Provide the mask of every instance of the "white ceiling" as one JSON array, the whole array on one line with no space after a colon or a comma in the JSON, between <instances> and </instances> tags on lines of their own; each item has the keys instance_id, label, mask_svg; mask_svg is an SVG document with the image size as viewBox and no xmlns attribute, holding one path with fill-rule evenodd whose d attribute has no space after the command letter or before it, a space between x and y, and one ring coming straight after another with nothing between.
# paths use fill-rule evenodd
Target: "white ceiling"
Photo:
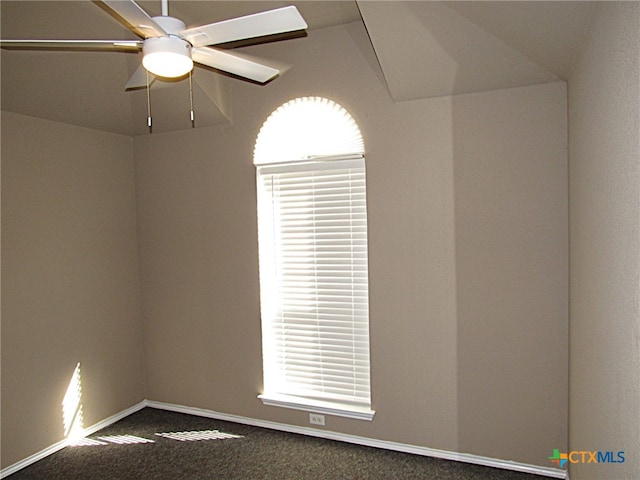
<instances>
[{"instance_id":1,"label":"white ceiling","mask_svg":"<svg viewBox=\"0 0 640 480\"><path fill-rule=\"evenodd\" d=\"M363 20L392 98L401 101L513 87L566 79L584 36L596 2L568 2L396 1L204 1L169 0L169 14L181 18L188 26L213 22L292 4L296 5L309 25L309 31ZM2 50L0 54L2 75L2 109L14 112L130 135L146 134L147 99L145 90L124 92L124 84L139 65L139 55L134 53L92 52L55 52ZM70 39L138 39L95 3L87 1L17 1L1 0L1 38ZM203 127L228 122L230 118L230 98L233 79L198 68L193 75L194 102L197 106L197 127ZM176 82L157 82L151 90L154 132L191 128L189 114L184 107L189 95L188 81ZM152 16L161 14L160 0L137 2Z\"/></svg>"}]
</instances>

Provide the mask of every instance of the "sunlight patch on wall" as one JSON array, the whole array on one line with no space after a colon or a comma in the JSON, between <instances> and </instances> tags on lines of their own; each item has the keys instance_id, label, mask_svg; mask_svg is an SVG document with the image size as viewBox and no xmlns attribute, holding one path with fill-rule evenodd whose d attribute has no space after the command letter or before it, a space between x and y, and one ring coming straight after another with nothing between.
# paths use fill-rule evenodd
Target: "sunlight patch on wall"
<instances>
[{"instance_id":1,"label":"sunlight patch on wall","mask_svg":"<svg viewBox=\"0 0 640 480\"><path fill-rule=\"evenodd\" d=\"M76 442L84 436L82 395L81 374L81 368L80 363L77 363L66 392L62 404L62 410L64 433L65 438L71 443Z\"/></svg>"},{"instance_id":2,"label":"sunlight patch on wall","mask_svg":"<svg viewBox=\"0 0 640 480\"><path fill-rule=\"evenodd\" d=\"M204 431L190 431L180 432L156 433L155 435L165 438L181 441L188 441L211 440L234 438L244 438L240 435L237 435L220 432L217 430L206 430Z\"/></svg>"}]
</instances>

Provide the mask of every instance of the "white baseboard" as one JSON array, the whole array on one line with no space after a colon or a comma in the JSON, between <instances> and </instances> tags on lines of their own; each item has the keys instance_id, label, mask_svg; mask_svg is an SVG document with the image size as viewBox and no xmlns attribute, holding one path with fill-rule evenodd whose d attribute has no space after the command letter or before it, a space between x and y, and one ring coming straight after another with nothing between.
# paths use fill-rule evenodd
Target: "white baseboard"
<instances>
[{"instance_id":1,"label":"white baseboard","mask_svg":"<svg viewBox=\"0 0 640 480\"><path fill-rule=\"evenodd\" d=\"M5 468L0 471L0 479L4 478L46 457L62 449L67 446L67 440L62 440L36 453Z\"/></svg>"},{"instance_id":2,"label":"white baseboard","mask_svg":"<svg viewBox=\"0 0 640 480\"><path fill-rule=\"evenodd\" d=\"M204 409L148 400L145 404L149 407L243 424L334 440L366 446L437 458L526 473L555 478L568 479L566 470L516 462L463 453L459 453L413 445L375 439L306 427L296 426L217 412Z\"/></svg>"},{"instance_id":3,"label":"white baseboard","mask_svg":"<svg viewBox=\"0 0 640 480\"><path fill-rule=\"evenodd\" d=\"M64 439L36 453L1 470L0 471L0 479L4 478L64 448L69 444L68 440ZM83 430L84 437L90 435L140 410L146 406L147 402L143 400L137 404L113 415Z\"/></svg>"},{"instance_id":4,"label":"white baseboard","mask_svg":"<svg viewBox=\"0 0 640 480\"><path fill-rule=\"evenodd\" d=\"M106 427L136 412L146 407L148 401L144 400L130 407L95 424L90 427L84 429L84 436L89 436Z\"/></svg>"},{"instance_id":5,"label":"white baseboard","mask_svg":"<svg viewBox=\"0 0 640 480\"><path fill-rule=\"evenodd\" d=\"M319 429L284 424L235 415L222 413L204 409L148 400L145 400L137 404L95 424L83 430L86 436L90 435L146 407L154 408L254 426L293 433L340 441L360 445L461 462L514 471L529 473L554 478L568 479L568 474L565 470L522 463L463 453L459 453L413 445L375 439ZM0 479L4 478L62 449L68 444L67 440L62 440L10 466L0 470Z\"/></svg>"}]
</instances>

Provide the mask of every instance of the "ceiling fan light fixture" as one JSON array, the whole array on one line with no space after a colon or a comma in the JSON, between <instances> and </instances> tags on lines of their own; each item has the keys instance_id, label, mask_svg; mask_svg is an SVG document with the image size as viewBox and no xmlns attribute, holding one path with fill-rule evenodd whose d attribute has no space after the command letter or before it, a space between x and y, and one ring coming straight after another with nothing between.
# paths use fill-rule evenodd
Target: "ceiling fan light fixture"
<instances>
[{"instance_id":1,"label":"ceiling fan light fixture","mask_svg":"<svg viewBox=\"0 0 640 480\"><path fill-rule=\"evenodd\" d=\"M179 77L185 75L193 69L193 61L191 57L191 45L185 40L179 37L170 35L166 37L161 37L149 38L144 41L143 48L143 58L142 62L145 69L151 73L160 77L173 78Z\"/></svg>"}]
</instances>

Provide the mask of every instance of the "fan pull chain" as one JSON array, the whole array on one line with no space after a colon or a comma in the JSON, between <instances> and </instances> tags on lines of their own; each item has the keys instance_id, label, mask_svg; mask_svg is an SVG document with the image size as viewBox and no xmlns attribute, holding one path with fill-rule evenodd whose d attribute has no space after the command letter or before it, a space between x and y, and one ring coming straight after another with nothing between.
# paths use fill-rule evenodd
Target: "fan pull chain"
<instances>
[{"instance_id":1,"label":"fan pull chain","mask_svg":"<svg viewBox=\"0 0 640 480\"><path fill-rule=\"evenodd\" d=\"M193 97L192 76L192 71L190 71L189 74L189 80L190 100L190 116L192 127L193 128L195 128L194 110L193 107Z\"/></svg>"},{"instance_id":2,"label":"fan pull chain","mask_svg":"<svg viewBox=\"0 0 640 480\"><path fill-rule=\"evenodd\" d=\"M152 133L152 119L151 115L150 94L149 72L150 71L146 70L146 76L147 98L147 111L148 115L147 119L147 123L149 130L150 133Z\"/></svg>"}]
</instances>

